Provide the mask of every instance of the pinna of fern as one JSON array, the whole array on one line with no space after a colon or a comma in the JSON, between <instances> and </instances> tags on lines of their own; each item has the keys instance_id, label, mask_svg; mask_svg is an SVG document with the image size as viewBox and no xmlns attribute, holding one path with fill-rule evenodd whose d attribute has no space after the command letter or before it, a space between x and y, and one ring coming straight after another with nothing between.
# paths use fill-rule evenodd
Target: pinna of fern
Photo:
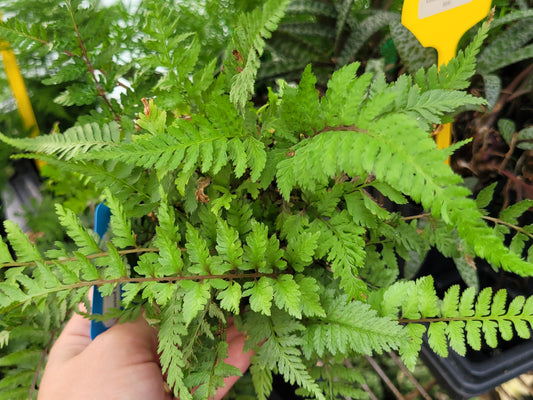
<instances>
[{"instance_id":1,"label":"pinna of fern","mask_svg":"<svg viewBox=\"0 0 533 400\"><path fill-rule=\"evenodd\" d=\"M461 106L479 106L483 101L462 91L473 72L476 54L486 33L485 25L472 45L438 74L436 68L388 84L382 76L357 75L357 62L335 71L322 98L315 88L316 78L308 66L297 86L282 83L258 111L249 100L264 40L282 15L286 2L270 0L265 15L255 12L241 20L249 28L235 36L238 51L226 63L245 63L247 74L236 65L215 77L212 64L198 69L192 61L184 73L171 75L157 91L179 82L180 96L179 107L157 97L149 101L137 120L138 130L126 124L80 125L54 137L28 140L0 137L5 142L88 177L100 188L112 212L110 239L103 248L72 211L58 205L56 214L73 243L60 243L43 256L16 225L6 221L7 238L15 257L1 240L0 255L4 273L0 288L0 312L9 315L5 327L10 329L24 318L33 322L42 313L54 315L57 326L85 295L89 287L97 284L105 295L121 283L123 308L103 317L134 318L142 308L159 330L161 364L175 395L182 399L208 398L235 369L223 362L227 352L224 329L230 316L248 335L246 349L255 349L251 370L257 397L265 400L272 389L272 374L277 372L314 398L331 398L337 377L317 371L319 362L347 378L358 379L343 369L343 358L398 350L409 367L413 367L426 328L435 352L445 355L447 339L455 350L462 353L466 344L478 348L482 332L488 345L494 345L496 326L505 340L513 334L510 323L520 336L526 336L526 323L531 323L531 299L515 298L506 310L504 294L482 291L475 302L472 288L461 294L453 287L440 303L429 278L414 282L397 281L399 272L397 256L428 247L429 234L381 205L377 193L400 205L414 200L429 212L422 216L438 234L456 232L465 253L485 257L496 267L531 276L533 266L506 247L500 237L483 221L483 215L458 176L443 162L454 149L438 150L428 132L433 124L447 120Z\"/></svg>"}]
</instances>

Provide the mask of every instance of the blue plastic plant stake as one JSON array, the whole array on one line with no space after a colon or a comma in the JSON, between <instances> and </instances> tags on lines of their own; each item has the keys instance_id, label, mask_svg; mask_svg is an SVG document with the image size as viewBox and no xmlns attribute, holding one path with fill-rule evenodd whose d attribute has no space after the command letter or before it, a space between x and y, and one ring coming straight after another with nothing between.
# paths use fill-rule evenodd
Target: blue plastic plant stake
<instances>
[{"instance_id":1,"label":"blue plastic plant stake","mask_svg":"<svg viewBox=\"0 0 533 400\"><path fill-rule=\"evenodd\" d=\"M103 203L101 203L96 206L95 212L94 225L94 230L98 235L102 239L106 232L107 232L110 220L111 213L109 208Z\"/></svg>"},{"instance_id":2,"label":"blue plastic plant stake","mask_svg":"<svg viewBox=\"0 0 533 400\"><path fill-rule=\"evenodd\" d=\"M97 286L93 286L93 294L91 314L104 314L109 308L119 308L120 304L121 290L119 286L115 288L110 296L102 296ZM94 226L94 230L102 240L108 228L111 214L110 209L105 204L101 203L95 208ZM95 338L101 333L105 331L114 324L115 320L103 321L99 321L91 320L90 335L92 340Z\"/></svg>"}]
</instances>

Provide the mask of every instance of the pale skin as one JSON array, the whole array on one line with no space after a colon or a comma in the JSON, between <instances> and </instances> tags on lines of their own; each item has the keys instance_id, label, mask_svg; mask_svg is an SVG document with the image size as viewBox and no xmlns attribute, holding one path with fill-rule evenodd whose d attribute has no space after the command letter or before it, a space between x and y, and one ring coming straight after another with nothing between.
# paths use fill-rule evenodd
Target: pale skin
<instances>
[{"instance_id":1,"label":"pale skin","mask_svg":"<svg viewBox=\"0 0 533 400\"><path fill-rule=\"evenodd\" d=\"M157 331L141 316L136 321L122 324L117 324L91 341L89 334L90 321L75 313L68 323L52 348L49 357L40 386L38 400L74 399L79 400L143 400L147 399L158 400L174 400L170 393L162 375L157 352ZM243 373L249 366L252 352L243 353L245 336L230 323L227 333L228 351L229 357L224 361L237 367ZM240 377L234 376L225 379L225 387L218 389L215 399L220 400Z\"/></svg>"}]
</instances>

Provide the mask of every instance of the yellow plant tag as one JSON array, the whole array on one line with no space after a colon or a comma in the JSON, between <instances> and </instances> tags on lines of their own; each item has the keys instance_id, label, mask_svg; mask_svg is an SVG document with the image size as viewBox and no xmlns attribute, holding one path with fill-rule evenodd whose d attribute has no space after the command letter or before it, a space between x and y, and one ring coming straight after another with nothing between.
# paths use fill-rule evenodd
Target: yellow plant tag
<instances>
[{"instance_id":1,"label":"yellow plant tag","mask_svg":"<svg viewBox=\"0 0 533 400\"><path fill-rule=\"evenodd\" d=\"M12 91L17 104L19 114L23 122L24 128L30 130L30 137L36 137L39 133L39 129L26 87L15 56L8 43L0 38L0 56L3 60L6 74ZM39 170L44 164L44 162L40 160L34 160Z\"/></svg>"},{"instance_id":2,"label":"yellow plant tag","mask_svg":"<svg viewBox=\"0 0 533 400\"><path fill-rule=\"evenodd\" d=\"M402 15L402 24L411 31L424 47L434 47L438 53L438 65L446 64L455 56L458 43L466 31L488 15L492 0L404 0ZM451 125L447 123L437 135L436 141L439 148L444 148L449 146L451 142Z\"/></svg>"},{"instance_id":3,"label":"yellow plant tag","mask_svg":"<svg viewBox=\"0 0 533 400\"><path fill-rule=\"evenodd\" d=\"M0 39L0 54L4 62L6 74L18 106L19 114L20 114L25 128L27 129L31 129L31 136L34 137L38 135L39 131L36 120L24 82L14 54L10 48L8 43Z\"/></svg>"}]
</instances>

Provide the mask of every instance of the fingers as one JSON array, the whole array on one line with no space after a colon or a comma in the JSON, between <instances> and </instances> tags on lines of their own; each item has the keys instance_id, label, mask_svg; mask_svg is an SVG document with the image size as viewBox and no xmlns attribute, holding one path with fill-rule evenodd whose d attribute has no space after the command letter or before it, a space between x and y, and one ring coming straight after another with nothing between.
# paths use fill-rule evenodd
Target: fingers
<instances>
[{"instance_id":1,"label":"fingers","mask_svg":"<svg viewBox=\"0 0 533 400\"><path fill-rule=\"evenodd\" d=\"M91 343L90 332L90 321L78 314L74 314L63 330L52 349L49 356L48 364L61 363L71 359L79 354Z\"/></svg>"},{"instance_id":2,"label":"fingers","mask_svg":"<svg viewBox=\"0 0 533 400\"><path fill-rule=\"evenodd\" d=\"M156 329L150 326L141 314L134 322L118 323L95 338L93 342L93 346L107 348L113 348L119 351L123 351L124 355L120 358L131 364L138 364L157 360L157 350L158 342ZM136 349L132 354L131 349Z\"/></svg>"},{"instance_id":3,"label":"fingers","mask_svg":"<svg viewBox=\"0 0 533 400\"><path fill-rule=\"evenodd\" d=\"M151 364L158 368L157 363L158 357L157 353L158 341L157 331L147 323L143 316L132 322L115 325L92 341L90 337L90 321L75 313L57 340L50 353L47 368L65 364L76 357L78 361L87 364L88 350L89 345L92 353L104 364L112 366L115 371L121 368ZM243 353L246 336L237 330L231 322L227 330L228 356L223 362L236 366L243 374L250 365L250 358L254 352ZM225 387L219 388L214 399L220 400L240 377L233 376L224 379ZM113 355L109 356L109 349L113 349ZM162 393L163 396L171 396L167 393ZM162 384L163 377L159 375Z\"/></svg>"},{"instance_id":4,"label":"fingers","mask_svg":"<svg viewBox=\"0 0 533 400\"><path fill-rule=\"evenodd\" d=\"M226 332L226 340L229 344L234 339L243 334L239 331L238 331L234 324L232 319L229 319L228 322L229 323L228 328Z\"/></svg>"}]
</instances>

